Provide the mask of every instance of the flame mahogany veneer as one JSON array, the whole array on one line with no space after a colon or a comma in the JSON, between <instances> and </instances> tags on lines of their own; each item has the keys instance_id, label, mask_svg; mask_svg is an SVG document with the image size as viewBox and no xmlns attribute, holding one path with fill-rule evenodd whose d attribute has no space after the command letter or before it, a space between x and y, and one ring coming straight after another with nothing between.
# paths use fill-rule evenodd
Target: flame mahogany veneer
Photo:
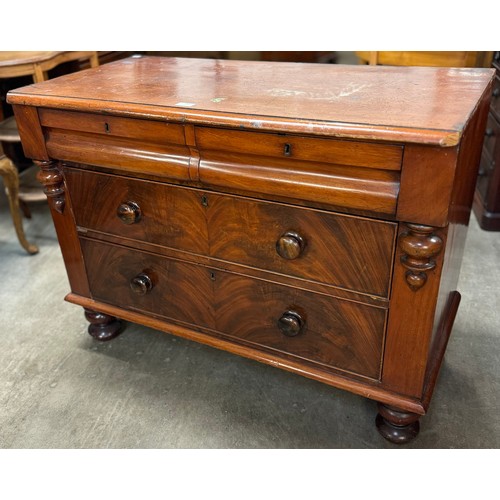
<instances>
[{"instance_id":1,"label":"flame mahogany veneer","mask_svg":"<svg viewBox=\"0 0 500 500\"><path fill-rule=\"evenodd\" d=\"M134 57L9 92L8 101L13 105L25 153L37 163L53 217L71 287L67 300L84 307L90 332L97 340L109 340L122 332L121 320L137 322L285 369L378 401L376 424L380 433L394 443L404 443L418 435L420 417L427 411L460 299L456 286L491 93L492 71L485 69L374 67Z\"/></svg>"}]
</instances>

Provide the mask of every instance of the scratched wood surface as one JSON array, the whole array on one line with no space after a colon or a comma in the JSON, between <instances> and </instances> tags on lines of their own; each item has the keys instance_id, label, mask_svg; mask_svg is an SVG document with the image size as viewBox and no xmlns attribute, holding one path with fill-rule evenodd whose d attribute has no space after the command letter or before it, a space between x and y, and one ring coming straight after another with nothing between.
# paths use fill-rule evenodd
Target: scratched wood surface
<instances>
[{"instance_id":1,"label":"scratched wood surface","mask_svg":"<svg viewBox=\"0 0 500 500\"><path fill-rule=\"evenodd\" d=\"M78 110L84 98L86 110L158 118L263 130L277 130L286 124L289 131L303 132L344 137L402 140L446 146L457 144L466 123L489 82L493 70L478 68L427 68L285 63L149 57L132 57L95 68L19 89L9 94L9 103Z\"/></svg>"}]
</instances>

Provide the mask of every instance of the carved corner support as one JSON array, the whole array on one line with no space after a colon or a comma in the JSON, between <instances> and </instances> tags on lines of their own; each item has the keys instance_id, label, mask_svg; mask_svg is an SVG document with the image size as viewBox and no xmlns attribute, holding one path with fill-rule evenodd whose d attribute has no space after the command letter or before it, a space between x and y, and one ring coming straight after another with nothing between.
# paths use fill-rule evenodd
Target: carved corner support
<instances>
[{"instance_id":1,"label":"carved corner support","mask_svg":"<svg viewBox=\"0 0 500 500\"><path fill-rule=\"evenodd\" d=\"M412 290L418 290L424 286L427 280L427 272L435 268L436 262L432 259L441 252L443 245L443 241L438 235L434 234L435 227L406 223L408 230L400 235L399 242L400 247L403 253L401 257L401 263L407 270L405 277L407 283Z\"/></svg>"},{"instance_id":2,"label":"carved corner support","mask_svg":"<svg viewBox=\"0 0 500 500\"><path fill-rule=\"evenodd\" d=\"M34 162L40 169L40 170L37 176L38 181L43 185L45 193L52 208L59 213L63 215L65 204L65 197L64 180L62 175L56 162L52 161L35 161Z\"/></svg>"}]
</instances>

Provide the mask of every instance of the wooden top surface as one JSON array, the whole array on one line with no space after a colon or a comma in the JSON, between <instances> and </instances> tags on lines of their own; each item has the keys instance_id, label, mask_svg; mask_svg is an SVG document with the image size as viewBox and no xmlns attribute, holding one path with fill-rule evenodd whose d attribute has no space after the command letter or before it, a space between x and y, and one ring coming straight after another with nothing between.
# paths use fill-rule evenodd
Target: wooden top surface
<instances>
[{"instance_id":1,"label":"wooden top surface","mask_svg":"<svg viewBox=\"0 0 500 500\"><path fill-rule=\"evenodd\" d=\"M12 104L21 104L180 121L191 123L228 126L247 129L305 133L340 137L412 142L448 146L457 144L468 120L492 80L494 73L493 69L368 66L288 63L154 57L133 57L12 91L7 100Z\"/></svg>"},{"instance_id":2,"label":"wooden top surface","mask_svg":"<svg viewBox=\"0 0 500 500\"><path fill-rule=\"evenodd\" d=\"M37 63L48 60L59 55L64 52L58 51L0 51L0 67L31 63Z\"/></svg>"}]
</instances>

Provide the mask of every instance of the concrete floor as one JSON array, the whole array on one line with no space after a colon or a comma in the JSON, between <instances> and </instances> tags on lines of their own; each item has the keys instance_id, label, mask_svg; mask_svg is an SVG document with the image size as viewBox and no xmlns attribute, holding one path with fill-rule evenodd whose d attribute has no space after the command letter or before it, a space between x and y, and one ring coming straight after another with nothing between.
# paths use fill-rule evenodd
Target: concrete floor
<instances>
[{"instance_id":1,"label":"concrete floor","mask_svg":"<svg viewBox=\"0 0 500 500\"><path fill-rule=\"evenodd\" d=\"M391 448L396 447L379 436L374 425L376 406L374 402L280 370L147 328L131 324L120 337L109 343L97 343L86 332L87 324L81 308L62 301L69 288L48 208L44 204L33 207L33 219L24 223L28 239L41 247L38 255L28 257L17 243L8 212L4 190L0 185L0 316L2 328L2 348L0 352L0 448ZM500 288L500 233L483 232L472 215L460 283L462 302L429 414L421 419L421 433L408 448L500 448L500 328L500 310L498 303Z\"/></svg>"}]
</instances>

